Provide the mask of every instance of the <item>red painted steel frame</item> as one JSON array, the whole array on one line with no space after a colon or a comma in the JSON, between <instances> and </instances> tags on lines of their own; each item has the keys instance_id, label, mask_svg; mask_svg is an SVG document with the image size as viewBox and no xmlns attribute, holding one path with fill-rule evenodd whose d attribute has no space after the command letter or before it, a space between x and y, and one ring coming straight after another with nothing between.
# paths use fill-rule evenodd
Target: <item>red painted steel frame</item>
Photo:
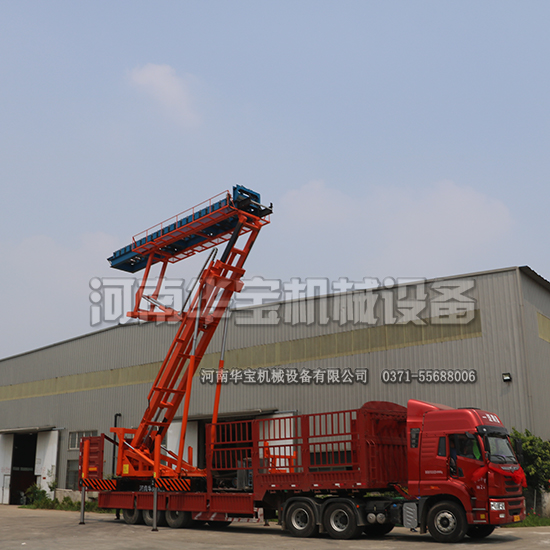
<instances>
[{"instance_id":1,"label":"red painted steel frame","mask_svg":"<svg viewBox=\"0 0 550 550\"><path fill-rule=\"evenodd\" d=\"M151 252L142 283L136 295L136 307L128 316L150 321L160 319L180 320L181 324L148 396L149 403L138 429L111 428L112 432L116 433L121 443L118 456L117 476L146 477L206 476L206 473L183 460L183 449L193 377L222 317L228 306L234 292L239 292L242 287L243 266L261 227L270 221L233 208L233 215L238 215L239 221L232 238L224 238L228 243L222 260L211 261L201 275L187 312L183 313L155 304L146 310L139 308L153 261L154 251ZM184 399L184 410L180 448L177 455L161 453L160 443ZM159 281L151 298L156 301L161 285ZM245 243L239 248L235 247L239 237L243 237ZM164 278L167 261L164 261L160 279ZM214 408L218 407L219 393L216 393Z\"/></svg>"},{"instance_id":2,"label":"red painted steel frame","mask_svg":"<svg viewBox=\"0 0 550 550\"><path fill-rule=\"evenodd\" d=\"M219 473L243 470L249 471L253 479L253 490L255 501L261 501L269 491L289 491L296 492L352 490L382 490L395 483L406 484L406 409L396 404L385 402L368 402L360 409L273 418L228 422L216 426L215 441L211 441L213 429L206 428L207 464L211 465L208 471L207 482L208 494L215 494L214 477Z\"/></svg>"}]
</instances>

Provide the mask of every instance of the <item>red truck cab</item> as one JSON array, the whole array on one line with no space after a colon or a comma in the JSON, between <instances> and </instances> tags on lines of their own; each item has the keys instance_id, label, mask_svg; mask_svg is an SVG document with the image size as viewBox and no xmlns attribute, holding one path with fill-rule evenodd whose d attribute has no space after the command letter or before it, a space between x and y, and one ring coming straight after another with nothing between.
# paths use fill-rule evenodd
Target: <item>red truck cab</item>
<instances>
[{"instance_id":1,"label":"red truck cab","mask_svg":"<svg viewBox=\"0 0 550 550\"><path fill-rule=\"evenodd\" d=\"M451 510L434 511L434 499L454 503L465 511L468 535L487 536L496 526L520 521L525 518L525 500L522 493L522 487L525 477L512 448L507 431L496 414L473 408L456 409L443 405L409 400L407 412L407 443L409 494L416 497L428 497L424 521L420 521L421 526L428 526L429 532L452 530L458 512Z\"/></svg>"}]
</instances>

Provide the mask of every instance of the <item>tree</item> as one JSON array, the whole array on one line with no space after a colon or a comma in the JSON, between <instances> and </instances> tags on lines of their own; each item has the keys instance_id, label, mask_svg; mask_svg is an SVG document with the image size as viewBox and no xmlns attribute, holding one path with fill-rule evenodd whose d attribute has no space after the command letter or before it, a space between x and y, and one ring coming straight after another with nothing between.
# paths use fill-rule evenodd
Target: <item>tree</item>
<instances>
[{"instance_id":1,"label":"tree","mask_svg":"<svg viewBox=\"0 0 550 550\"><path fill-rule=\"evenodd\" d=\"M522 466L525 472L528 486L535 490L548 490L550 486L550 442L542 440L540 437L534 435L526 429L524 433L519 432L515 429L512 430L512 439L516 441L520 441L522 445L523 457Z\"/></svg>"}]
</instances>

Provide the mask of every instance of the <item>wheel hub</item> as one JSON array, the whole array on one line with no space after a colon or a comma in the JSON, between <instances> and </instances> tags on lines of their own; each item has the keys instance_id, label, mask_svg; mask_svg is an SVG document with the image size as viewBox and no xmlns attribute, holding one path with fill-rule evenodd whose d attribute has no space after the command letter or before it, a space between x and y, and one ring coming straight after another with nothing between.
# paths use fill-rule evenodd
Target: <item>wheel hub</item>
<instances>
[{"instance_id":1,"label":"wheel hub","mask_svg":"<svg viewBox=\"0 0 550 550\"><path fill-rule=\"evenodd\" d=\"M331 527L336 531L342 532L348 527L349 521L348 515L344 511L340 510L336 510L331 516L330 519Z\"/></svg>"},{"instance_id":2,"label":"wheel hub","mask_svg":"<svg viewBox=\"0 0 550 550\"><path fill-rule=\"evenodd\" d=\"M456 519L453 514L448 511L444 511L439 514L436 518L435 524L437 528L441 533L446 534L452 533L455 529L457 524Z\"/></svg>"},{"instance_id":3,"label":"wheel hub","mask_svg":"<svg viewBox=\"0 0 550 550\"><path fill-rule=\"evenodd\" d=\"M309 516L306 510L302 509L297 509L292 515L292 523L295 528L300 530L304 529L308 526L309 522Z\"/></svg>"}]
</instances>

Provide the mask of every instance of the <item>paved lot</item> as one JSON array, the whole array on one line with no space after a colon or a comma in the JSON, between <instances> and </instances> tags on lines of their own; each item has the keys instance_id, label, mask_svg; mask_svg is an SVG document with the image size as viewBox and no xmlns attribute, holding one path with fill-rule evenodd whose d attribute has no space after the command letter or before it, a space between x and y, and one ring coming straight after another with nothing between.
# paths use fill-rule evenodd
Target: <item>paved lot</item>
<instances>
[{"instance_id":1,"label":"paved lot","mask_svg":"<svg viewBox=\"0 0 550 550\"><path fill-rule=\"evenodd\" d=\"M243 549L324 550L344 549L355 550L396 550L400 549L419 550L426 548L432 550L456 548L456 545L445 545L437 543L427 535L419 535L402 528L397 528L384 538L375 540L364 538L348 541L336 541L323 536L311 539L296 539L287 535L276 525L265 527L261 525L233 525L222 531L215 531L205 528L182 530L160 528L158 532L152 532L150 526L131 526L115 521L113 515L87 514L85 525L79 525L79 513L21 509L14 506L0 506L0 550L172 550ZM550 528L536 528L497 529L491 537L481 541L467 539L457 547L467 550L480 549L494 550L550 548Z\"/></svg>"}]
</instances>

